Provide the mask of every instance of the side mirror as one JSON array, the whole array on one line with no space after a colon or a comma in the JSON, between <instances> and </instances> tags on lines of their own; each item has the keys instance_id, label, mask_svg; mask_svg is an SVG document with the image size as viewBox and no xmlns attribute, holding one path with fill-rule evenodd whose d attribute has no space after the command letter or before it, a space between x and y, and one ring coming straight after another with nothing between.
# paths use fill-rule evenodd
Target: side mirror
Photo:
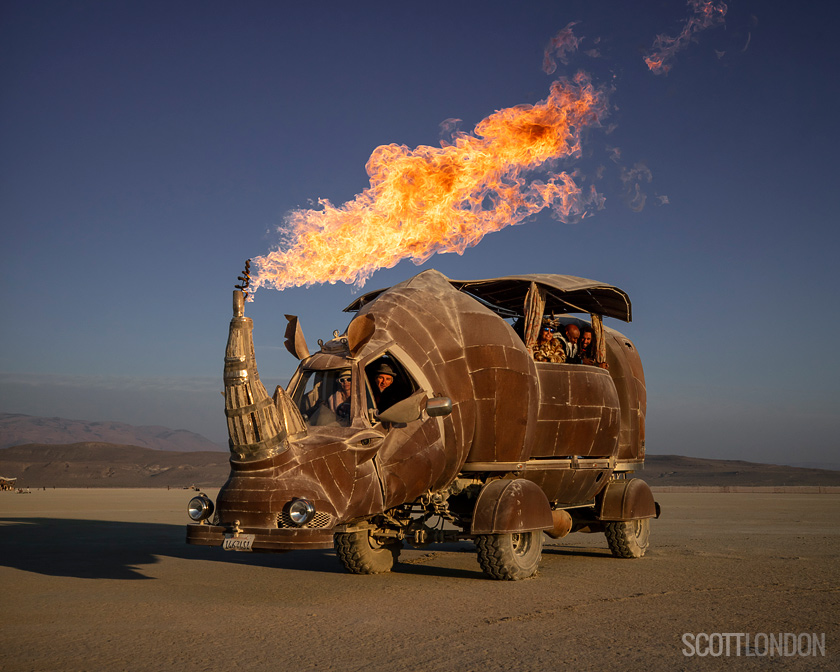
<instances>
[{"instance_id":1,"label":"side mirror","mask_svg":"<svg viewBox=\"0 0 840 672\"><path fill-rule=\"evenodd\" d=\"M443 396L428 399L426 403L426 412L431 417L440 417L448 415L452 412L452 400L448 397Z\"/></svg>"},{"instance_id":2,"label":"side mirror","mask_svg":"<svg viewBox=\"0 0 840 672\"><path fill-rule=\"evenodd\" d=\"M378 414L377 419L383 422L388 422L394 424L406 424L420 418L425 397L424 391L420 391L394 404L382 412Z\"/></svg>"},{"instance_id":3,"label":"side mirror","mask_svg":"<svg viewBox=\"0 0 840 672\"><path fill-rule=\"evenodd\" d=\"M406 424L420 418L424 407L429 417L439 417L449 415L452 410L452 400L447 397L435 397L427 400L424 392L420 391L393 405L376 416L379 421L397 424Z\"/></svg>"}]
</instances>

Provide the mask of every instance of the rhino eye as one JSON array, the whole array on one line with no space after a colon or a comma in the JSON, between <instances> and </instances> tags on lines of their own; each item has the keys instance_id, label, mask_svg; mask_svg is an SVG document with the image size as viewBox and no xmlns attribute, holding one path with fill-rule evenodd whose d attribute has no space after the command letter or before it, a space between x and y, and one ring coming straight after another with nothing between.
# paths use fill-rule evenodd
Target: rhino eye
<instances>
[{"instance_id":1,"label":"rhino eye","mask_svg":"<svg viewBox=\"0 0 840 672\"><path fill-rule=\"evenodd\" d=\"M360 444L363 446L369 446L372 440L373 439L367 438L360 440Z\"/></svg>"}]
</instances>

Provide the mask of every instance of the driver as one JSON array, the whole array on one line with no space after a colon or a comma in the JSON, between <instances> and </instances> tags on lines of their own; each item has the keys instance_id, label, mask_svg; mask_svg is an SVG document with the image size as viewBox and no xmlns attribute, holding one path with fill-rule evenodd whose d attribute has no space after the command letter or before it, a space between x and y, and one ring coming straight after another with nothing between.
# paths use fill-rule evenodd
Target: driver
<instances>
[{"instance_id":1,"label":"driver","mask_svg":"<svg viewBox=\"0 0 840 672\"><path fill-rule=\"evenodd\" d=\"M345 369L340 371L336 379L337 390L327 399L327 405L331 410L335 412L337 417L344 419L349 418L350 414L351 385L352 379L350 369Z\"/></svg>"}]
</instances>

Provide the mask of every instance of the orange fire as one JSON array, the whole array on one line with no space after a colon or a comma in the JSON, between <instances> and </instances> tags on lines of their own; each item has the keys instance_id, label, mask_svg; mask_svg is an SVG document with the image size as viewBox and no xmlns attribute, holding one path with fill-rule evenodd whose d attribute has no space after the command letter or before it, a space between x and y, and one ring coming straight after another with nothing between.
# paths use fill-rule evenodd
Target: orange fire
<instances>
[{"instance_id":1,"label":"orange fire","mask_svg":"<svg viewBox=\"0 0 840 672\"><path fill-rule=\"evenodd\" d=\"M366 164L371 186L339 208L322 198L319 210L293 210L280 230L285 242L279 248L253 260L252 287L269 286L278 289L339 281L360 286L379 268L390 268L406 257L419 265L437 253L453 252L461 254L487 234L518 223L549 206L562 222L585 216L588 207L599 204L599 195L592 190L585 193L568 173L552 171L551 165L562 159L579 157L582 130L598 125L606 113L606 96L582 73L573 80L554 81L547 99L534 105L522 105L497 111L480 122L471 134L460 133L440 148L423 146L413 149L394 144L377 147Z\"/></svg>"},{"instance_id":2,"label":"orange fire","mask_svg":"<svg viewBox=\"0 0 840 672\"><path fill-rule=\"evenodd\" d=\"M689 0L688 3L693 12L682 31L677 37L671 37L664 35L658 35L654 41L653 50L644 60L650 70L656 74L666 74L671 68L669 62L677 52L688 46L696 33L719 23L723 23L727 10L727 5L723 3L716 3L710 0Z\"/></svg>"},{"instance_id":3,"label":"orange fire","mask_svg":"<svg viewBox=\"0 0 840 672\"><path fill-rule=\"evenodd\" d=\"M572 27L578 22L571 22L563 29L559 31L555 37L551 39L544 53L543 70L548 74L552 74L556 71L557 67L555 56L564 64L568 65L568 59L566 54L575 51L580 43L580 39L573 34Z\"/></svg>"}]
</instances>

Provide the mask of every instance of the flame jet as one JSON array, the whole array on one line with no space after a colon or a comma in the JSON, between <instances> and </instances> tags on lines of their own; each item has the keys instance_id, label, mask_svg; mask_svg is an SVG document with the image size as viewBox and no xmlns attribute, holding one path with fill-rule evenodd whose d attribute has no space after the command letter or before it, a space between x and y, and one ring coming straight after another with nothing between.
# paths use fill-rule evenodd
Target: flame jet
<instances>
[{"instance_id":1,"label":"flame jet","mask_svg":"<svg viewBox=\"0 0 840 672\"><path fill-rule=\"evenodd\" d=\"M420 265L436 253L454 252L461 254L488 234L516 224L548 207L563 222L583 217L601 201L594 190L583 191L569 173L552 171L552 164L579 156L583 129L599 126L607 111L606 94L580 72L573 80L562 79L553 83L546 101L502 109L482 120L471 134L458 134L452 143L439 148L422 146L412 149L394 144L377 147L366 164L371 186L339 208L322 199L320 210L298 210L291 213L281 231L285 240L282 247L256 259L252 287L268 286L280 289L336 281L362 286L376 269L393 267L404 258Z\"/></svg>"}]
</instances>

